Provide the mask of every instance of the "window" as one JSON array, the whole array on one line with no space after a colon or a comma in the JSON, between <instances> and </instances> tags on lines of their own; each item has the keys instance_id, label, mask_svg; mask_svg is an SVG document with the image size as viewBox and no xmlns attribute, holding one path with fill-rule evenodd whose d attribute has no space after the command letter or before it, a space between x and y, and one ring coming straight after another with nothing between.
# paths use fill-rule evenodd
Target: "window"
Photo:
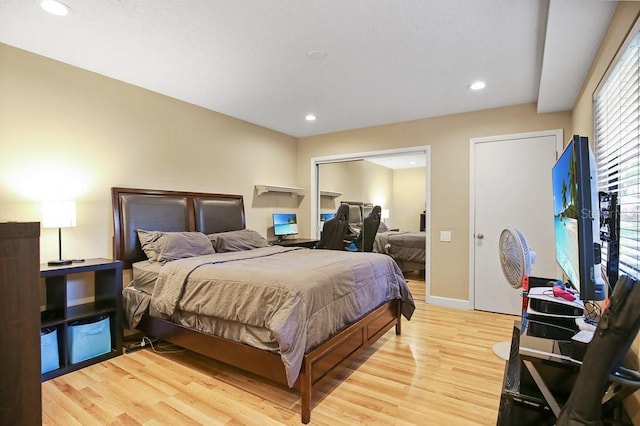
<instances>
[{"instance_id":1,"label":"window","mask_svg":"<svg viewBox=\"0 0 640 426\"><path fill-rule=\"evenodd\" d=\"M595 148L598 168L599 190L617 194L620 213L619 273L640 278L640 151L640 31L633 38L614 67L604 81L594 100ZM603 246L605 255L609 249L605 243ZM608 256L603 256L604 263Z\"/></svg>"}]
</instances>

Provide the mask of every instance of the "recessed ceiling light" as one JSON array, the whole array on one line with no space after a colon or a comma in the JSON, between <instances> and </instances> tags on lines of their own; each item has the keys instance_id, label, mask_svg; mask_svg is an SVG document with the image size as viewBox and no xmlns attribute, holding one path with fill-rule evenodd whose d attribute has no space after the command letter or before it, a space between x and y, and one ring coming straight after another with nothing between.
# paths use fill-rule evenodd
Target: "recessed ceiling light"
<instances>
[{"instance_id":1,"label":"recessed ceiling light","mask_svg":"<svg viewBox=\"0 0 640 426\"><path fill-rule=\"evenodd\" d=\"M65 16L69 14L72 10L68 6L58 1L54 0L41 0L40 3L40 7L44 10L54 15L59 16Z\"/></svg>"},{"instance_id":2,"label":"recessed ceiling light","mask_svg":"<svg viewBox=\"0 0 640 426\"><path fill-rule=\"evenodd\" d=\"M314 121L318 118L313 114L307 114L305 117L306 120L309 121Z\"/></svg>"},{"instance_id":3,"label":"recessed ceiling light","mask_svg":"<svg viewBox=\"0 0 640 426\"><path fill-rule=\"evenodd\" d=\"M307 55L309 58L318 60L323 59L327 56L327 52L323 50L315 49L307 51Z\"/></svg>"},{"instance_id":4,"label":"recessed ceiling light","mask_svg":"<svg viewBox=\"0 0 640 426\"><path fill-rule=\"evenodd\" d=\"M468 88L475 91L484 89L486 87L486 83L482 81L477 81L468 85Z\"/></svg>"}]
</instances>

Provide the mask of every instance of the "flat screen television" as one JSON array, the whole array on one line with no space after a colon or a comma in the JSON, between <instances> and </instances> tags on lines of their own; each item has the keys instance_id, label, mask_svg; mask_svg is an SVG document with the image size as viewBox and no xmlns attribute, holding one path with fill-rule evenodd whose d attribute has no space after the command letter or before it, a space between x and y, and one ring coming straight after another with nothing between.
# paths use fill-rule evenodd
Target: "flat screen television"
<instances>
[{"instance_id":1,"label":"flat screen television","mask_svg":"<svg viewBox=\"0 0 640 426\"><path fill-rule=\"evenodd\" d=\"M297 215L294 213L273 213L273 219L274 235L279 237L278 239L281 241L290 235L297 235L298 233Z\"/></svg>"},{"instance_id":2,"label":"flat screen television","mask_svg":"<svg viewBox=\"0 0 640 426\"><path fill-rule=\"evenodd\" d=\"M556 254L556 259L572 286L579 291L581 300L605 300L605 285L600 266L600 248L599 197L597 187L597 174L595 160L586 137L574 135L553 168L552 173Z\"/></svg>"}]
</instances>

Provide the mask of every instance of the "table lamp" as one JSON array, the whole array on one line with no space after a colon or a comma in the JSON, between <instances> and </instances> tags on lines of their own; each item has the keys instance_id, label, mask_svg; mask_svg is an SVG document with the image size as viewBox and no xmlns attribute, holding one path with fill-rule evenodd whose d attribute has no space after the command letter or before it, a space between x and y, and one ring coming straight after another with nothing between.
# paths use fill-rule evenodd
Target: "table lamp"
<instances>
[{"instance_id":1,"label":"table lamp","mask_svg":"<svg viewBox=\"0 0 640 426\"><path fill-rule=\"evenodd\" d=\"M386 219L390 218L389 217L389 209L382 209L381 212L381 218L386 224Z\"/></svg>"},{"instance_id":2,"label":"table lamp","mask_svg":"<svg viewBox=\"0 0 640 426\"><path fill-rule=\"evenodd\" d=\"M76 227L76 204L72 201L49 201L42 204L42 224L43 228L58 228L58 237L59 259L48 261L48 265L54 266L67 265L73 262L70 260L63 260L62 255L61 229L65 227Z\"/></svg>"}]
</instances>

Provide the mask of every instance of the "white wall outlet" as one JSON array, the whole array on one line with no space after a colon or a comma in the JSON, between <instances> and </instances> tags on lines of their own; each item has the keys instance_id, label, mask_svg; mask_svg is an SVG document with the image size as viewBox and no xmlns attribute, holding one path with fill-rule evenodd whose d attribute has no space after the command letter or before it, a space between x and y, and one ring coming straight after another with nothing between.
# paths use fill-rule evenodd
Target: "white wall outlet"
<instances>
[{"instance_id":1,"label":"white wall outlet","mask_svg":"<svg viewBox=\"0 0 640 426\"><path fill-rule=\"evenodd\" d=\"M451 240L451 231L440 231L440 241L443 242L450 242Z\"/></svg>"}]
</instances>

